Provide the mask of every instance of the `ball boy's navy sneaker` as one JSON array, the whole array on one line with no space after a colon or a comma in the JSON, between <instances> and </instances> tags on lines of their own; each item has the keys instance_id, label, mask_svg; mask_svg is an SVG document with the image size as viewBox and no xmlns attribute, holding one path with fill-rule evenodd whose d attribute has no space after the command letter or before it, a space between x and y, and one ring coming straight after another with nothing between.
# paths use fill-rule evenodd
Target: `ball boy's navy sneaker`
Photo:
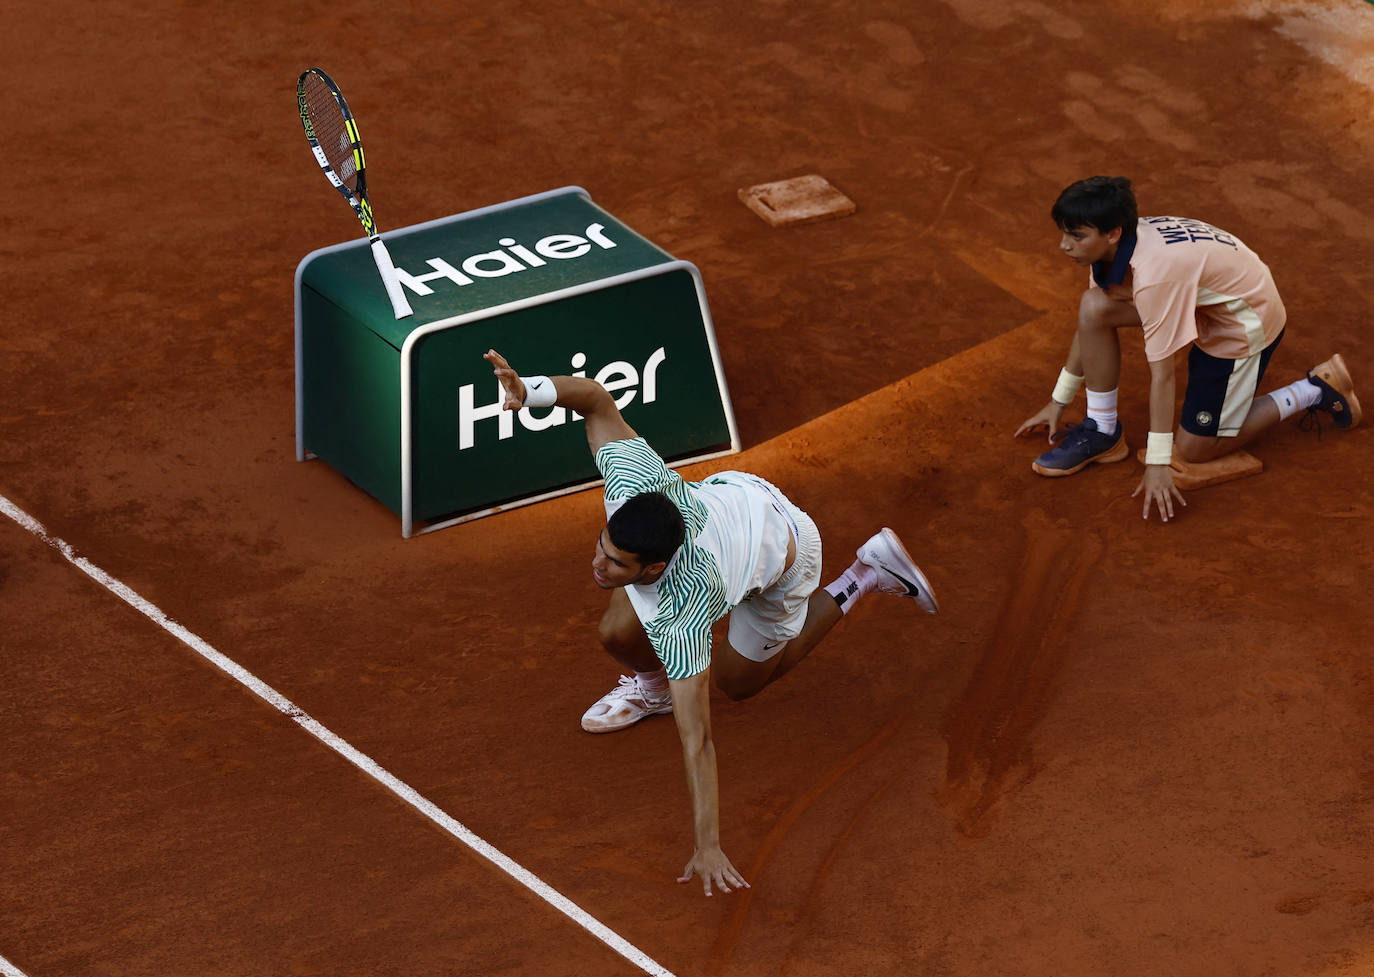
<instances>
[{"instance_id":1,"label":"ball boy's navy sneaker","mask_svg":"<svg viewBox=\"0 0 1374 977\"><path fill-rule=\"evenodd\" d=\"M1061 477L1076 473L1091 463L1109 463L1124 460L1129 452L1124 436L1123 426L1118 422L1116 431L1111 436L1099 433L1095 420L1088 418L1066 431L1055 446L1038 457L1032 465L1034 471L1046 477Z\"/></svg>"}]
</instances>

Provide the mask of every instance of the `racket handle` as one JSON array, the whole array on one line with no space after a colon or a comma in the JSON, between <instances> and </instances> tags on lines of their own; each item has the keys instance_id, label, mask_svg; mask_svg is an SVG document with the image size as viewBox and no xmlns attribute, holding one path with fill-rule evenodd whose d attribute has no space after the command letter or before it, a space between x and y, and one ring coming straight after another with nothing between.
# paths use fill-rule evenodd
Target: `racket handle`
<instances>
[{"instance_id":1,"label":"racket handle","mask_svg":"<svg viewBox=\"0 0 1374 977\"><path fill-rule=\"evenodd\" d=\"M413 311L408 302L396 274L394 265L383 241L377 236L369 240L373 256L394 311L394 315L397 320L411 316Z\"/></svg>"}]
</instances>

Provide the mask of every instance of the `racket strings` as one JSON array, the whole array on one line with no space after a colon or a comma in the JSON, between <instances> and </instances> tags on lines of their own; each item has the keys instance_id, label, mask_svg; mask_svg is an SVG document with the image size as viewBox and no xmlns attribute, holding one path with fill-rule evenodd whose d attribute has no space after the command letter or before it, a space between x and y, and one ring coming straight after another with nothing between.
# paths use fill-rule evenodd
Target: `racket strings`
<instances>
[{"instance_id":1,"label":"racket strings","mask_svg":"<svg viewBox=\"0 0 1374 977\"><path fill-rule=\"evenodd\" d=\"M358 143L356 125L344 115L330 87L316 75L310 73L304 81L304 102L318 145L338 178L351 190L356 190L359 172L357 157L361 152Z\"/></svg>"}]
</instances>

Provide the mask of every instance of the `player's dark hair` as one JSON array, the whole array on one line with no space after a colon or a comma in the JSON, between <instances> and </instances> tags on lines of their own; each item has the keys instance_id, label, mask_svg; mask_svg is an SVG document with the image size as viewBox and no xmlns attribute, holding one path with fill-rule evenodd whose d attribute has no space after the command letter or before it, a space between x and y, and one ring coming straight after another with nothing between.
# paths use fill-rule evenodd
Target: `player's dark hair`
<instances>
[{"instance_id":1,"label":"player's dark hair","mask_svg":"<svg viewBox=\"0 0 1374 977\"><path fill-rule=\"evenodd\" d=\"M1093 176L1076 182L1062 191L1051 210L1052 218L1061 230L1069 231L1086 226L1092 227L1104 234L1121 227L1123 238L1136 235L1138 215L1137 206L1130 179L1122 177Z\"/></svg>"},{"instance_id":2,"label":"player's dark hair","mask_svg":"<svg viewBox=\"0 0 1374 977\"><path fill-rule=\"evenodd\" d=\"M607 533L613 545L619 549L636 555L642 565L668 561L682 544L685 536L685 527L679 508L662 492L643 492L625 501L608 520Z\"/></svg>"}]
</instances>

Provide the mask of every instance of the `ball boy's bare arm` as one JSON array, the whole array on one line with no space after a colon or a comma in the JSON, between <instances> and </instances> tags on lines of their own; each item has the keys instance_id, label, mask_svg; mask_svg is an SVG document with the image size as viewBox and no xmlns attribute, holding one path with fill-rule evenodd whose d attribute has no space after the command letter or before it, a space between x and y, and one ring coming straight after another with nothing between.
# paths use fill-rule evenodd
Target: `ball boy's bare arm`
<instances>
[{"instance_id":1,"label":"ball boy's bare arm","mask_svg":"<svg viewBox=\"0 0 1374 977\"><path fill-rule=\"evenodd\" d=\"M1188 504L1174 482L1170 464L1147 464L1143 475L1131 497L1143 495L1143 518L1148 519L1152 503L1157 507L1161 520L1166 522L1173 518L1175 502L1184 507ZM1173 361L1171 357L1161 361L1151 361L1150 432L1172 432L1175 397L1175 377Z\"/></svg>"},{"instance_id":2,"label":"ball boy's bare arm","mask_svg":"<svg viewBox=\"0 0 1374 977\"><path fill-rule=\"evenodd\" d=\"M1041 427L1046 428L1049 442L1053 443L1058 430L1062 414L1067 404L1062 404L1051 398L1044 407L1021 424L1014 434L1018 437L1031 433ZM1076 376L1082 376L1083 370L1078 336L1075 332L1065 362L1065 370Z\"/></svg>"}]
</instances>

